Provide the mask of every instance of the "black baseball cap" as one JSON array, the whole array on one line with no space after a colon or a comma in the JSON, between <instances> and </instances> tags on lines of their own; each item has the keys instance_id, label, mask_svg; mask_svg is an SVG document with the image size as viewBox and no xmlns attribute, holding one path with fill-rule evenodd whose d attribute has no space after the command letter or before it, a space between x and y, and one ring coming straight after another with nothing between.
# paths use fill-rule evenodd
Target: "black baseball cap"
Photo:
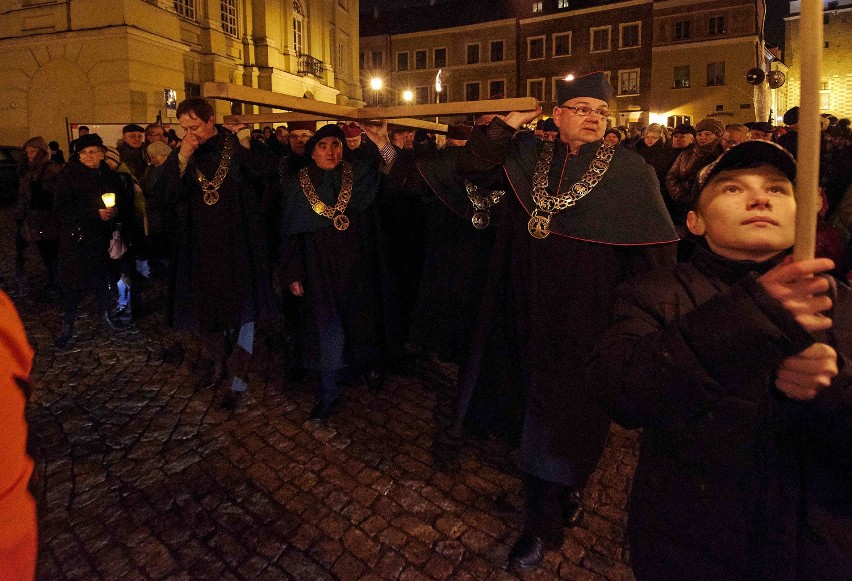
<instances>
[{"instance_id":1,"label":"black baseball cap","mask_svg":"<svg viewBox=\"0 0 852 581\"><path fill-rule=\"evenodd\" d=\"M737 145L721 155L713 162L705 167L699 172L693 195L692 208L696 205L699 197L705 186L713 180L720 172L759 167L767 164L774 167L781 171L791 182L795 183L797 169L795 160L788 151L776 143L762 140L750 140Z\"/></svg>"}]
</instances>

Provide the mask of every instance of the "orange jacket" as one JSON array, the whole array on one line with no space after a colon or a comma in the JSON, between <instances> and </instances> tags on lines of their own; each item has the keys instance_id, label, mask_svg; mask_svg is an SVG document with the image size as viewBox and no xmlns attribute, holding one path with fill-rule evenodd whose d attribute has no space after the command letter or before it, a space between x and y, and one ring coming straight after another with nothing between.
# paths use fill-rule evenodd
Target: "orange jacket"
<instances>
[{"instance_id":1,"label":"orange jacket","mask_svg":"<svg viewBox=\"0 0 852 581\"><path fill-rule=\"evenodd\" d=\"M24 417L26 397L22 388L28 382L34 354L27 340L23 325L12 303L6 294L0 291L0 581L26 581L34 579L37 549L37 527L35 501L27 487L35 464L26 452L27 426Z\"/></svg>"}]
</instances>

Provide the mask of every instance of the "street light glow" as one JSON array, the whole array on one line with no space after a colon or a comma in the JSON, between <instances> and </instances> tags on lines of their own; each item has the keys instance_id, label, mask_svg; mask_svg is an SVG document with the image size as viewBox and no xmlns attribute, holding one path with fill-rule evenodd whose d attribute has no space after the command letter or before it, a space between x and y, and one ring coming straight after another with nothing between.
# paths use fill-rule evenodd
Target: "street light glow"
<instances>
[{"instance_id":1,"label":"street light glow","mask_svg":"<svg viewBox=\"0 0 852 581\"><path fill-rule=\"evenodd\" d=\"M564 80L568 81L572 81L576 78L575 77L574 75L569 73L565 76Z\"/></svg>"},{"instance_id":2,"label":"street light glow","mask_svg":"<svg viewBox=\"0 0 852 581\"><path fill-rule=\"evenodd\" d=\"M370 81L370 86L373 91L378 91L382 89L383 83L382 79L377 77L373 77Z\"/></svg>"},{"instance_id":3,"label":"street light glow","mask_svg":"<svg viewBox=\"0 0 852 581\"><path fill-rule=\"evenodd\" d=\"M414 96L413 91L409 90L404 90L402 94L402 98L404 101L409 103L413 100Z\"/></svg>"}]
</instances>

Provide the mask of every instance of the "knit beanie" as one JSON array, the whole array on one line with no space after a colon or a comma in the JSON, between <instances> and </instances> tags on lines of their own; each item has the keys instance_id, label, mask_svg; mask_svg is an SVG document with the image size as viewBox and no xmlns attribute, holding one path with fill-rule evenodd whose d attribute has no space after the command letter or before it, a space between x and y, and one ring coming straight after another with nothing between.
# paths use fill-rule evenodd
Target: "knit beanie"
<instances>
[{"instance_id":1,"label":"knit beanie","mask_svg":"<svg viewBox=\"0 0 852 581\"><path fill-rule=\"evenodd\" d=\"M120 154L116 148L111 146L105 146L105 159L114 161L116 164L120 165L122 162L120 158Z\"/></svg>"},{"instance_id":2,"label":"knit beanie","mask_svg":"<svg viewBox=\"0 0 852 581\"><path fill-rule=\"evenodd\" d=\"M720 137L721 137L724 132L724 124L719 120L712 118L705 118L697 123L695 127L696 134L702 131L709 131Z\"/></svg>"},{"instance_id":3,"label":"knit beanie","mask_svg":"<svg viewBox=\"0 0 852 581\"><path fill-rule=\"evenodd\" d=\"M156 141L149 144L146 149L148 155L164 155L168 156L173 150L166 144L160 141Z\"/></svg>"}]
</instances>

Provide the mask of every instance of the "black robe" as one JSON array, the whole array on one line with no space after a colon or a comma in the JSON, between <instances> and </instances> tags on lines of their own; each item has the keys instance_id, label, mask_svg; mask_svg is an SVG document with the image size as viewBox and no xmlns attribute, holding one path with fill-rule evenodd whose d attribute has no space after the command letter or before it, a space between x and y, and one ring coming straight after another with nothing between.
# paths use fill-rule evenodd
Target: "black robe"
<instances>
[{"instance_id":1,"label":"black robe","mask_svg":"<svg viewBox=\"0 0 852 581\"><path fill-rule=\"evenodd\" d=\"M178 219L170 292L169 323L177 329L206 332L227 330L274 314L275 310L265 249L261 231L257 197L248 180L251 169L250 153L236 142L229 172L218 190L220 197L217 203L208 206L203 200L203 194L196 176L197 167L207 179L212 179L219 165L228 132L217 125L217 134L198 147L190 159L183 177L179 173L178 151L173 152L163 165L163 204L174 206Z\"/></svg>"},{"instance_id":2,"label":"black robe","mask_svg":"<svg viewBox=\"0 0 852 581\"><path fill-rule=\"evenodd\" d=\"M384 302L382 253L379 219L375 201L380 182L380 173L374 162L359 160L353 162L353 184L352 195L345 212L350 224L346 230L337 230L331 220L314 212L303 191L297 175L290 176L283 184L281 228L282 236L281 261L282 283L287 286L296 281L303 283L304 295L299 301L300 318L299 323L303 367L330 372L349 364L375 363L383 354L385 306ZM333 170L325 171L312 164L307 168L318 198L331 207L336 203L342 180L342 163ZM341 329L343 338L342 360L338 351Z\"/></svg>"},{"instance_id":3,"label":"black robe","mask_svg":"<svg viewBox=\"0 0 852 581\"><path fill-rule=\"evenodd\" d=\"M460 371L459 419L477 427L520 439L520 468L524 473L577 488L584 485L602 453L610 420L596 399L594 386L585 383L583 368L593 346L607 325L618 284L653 267L673 263L676 234L664 206L653 170L636 154L617 147L607 172L590 194L553 218L550 235L543 239L532 238L526 226L532 210L531 183L541 144L528 132L511 139L512 131L501 121L503 129L490 139L484 130L475 130L458 165L463 175L487 188L501 179L502 164L513 190L504 197L504 217L500 222L471 353ZM549 191L554 192L562 176L564 193L585 171L601 142L584 144L576 157L566 160L567 148L557 141L549 174Z\"/></svg>"},{"instance_id":4,"label":"black robe","mask_svg":"<svg viewBox=\"0 0 852 581\"><path fill-rule=\"evenodd\" d=\"M437 198L427 205L426 222L427 242L421 283L411 331L411 341L426 350L435 352L442 360L459 363L465 359L472 339L497 227L503 207L499 203L489 209L490 225L482 230L475 228L471 222L474 207L468 198L464 180L457 174L457 160L462 151L462 147L448 147L433 155L420 157L416 159L417 169Z\"/></svg>"}]
</instances>

